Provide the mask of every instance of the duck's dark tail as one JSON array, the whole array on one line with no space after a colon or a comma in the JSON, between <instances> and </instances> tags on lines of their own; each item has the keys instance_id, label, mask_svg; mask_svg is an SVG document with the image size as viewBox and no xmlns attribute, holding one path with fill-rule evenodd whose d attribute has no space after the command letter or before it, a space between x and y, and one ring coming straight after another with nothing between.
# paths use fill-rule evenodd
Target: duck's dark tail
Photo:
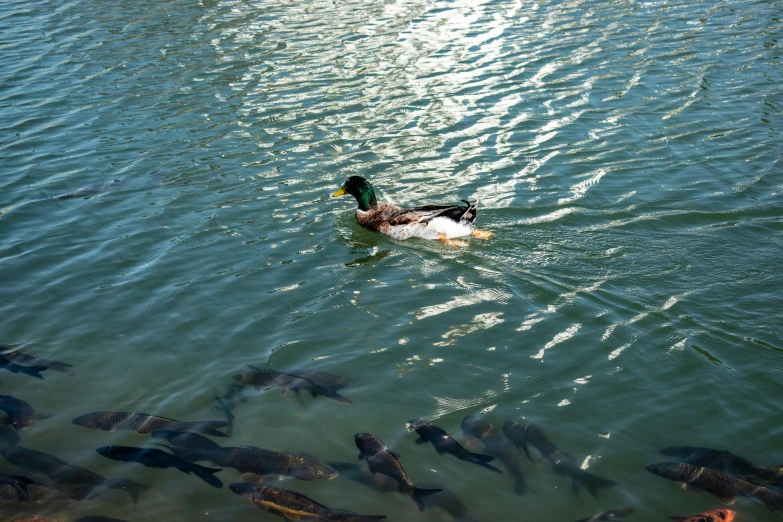
<instances>
[{"instance_id":1,"label":"duck's dark tail","mask_svg":"<svg viewBox=\"0 0 783 522\"><path fill-rule=\"evenodd\" d=\"M459 221L466 221L472 223L475 221L477 213L477 207L479 203L478 199L475 203L472 203L468 200L461 200L466 203L467 207L464 212Z\"/></svg>"}]
</instances>

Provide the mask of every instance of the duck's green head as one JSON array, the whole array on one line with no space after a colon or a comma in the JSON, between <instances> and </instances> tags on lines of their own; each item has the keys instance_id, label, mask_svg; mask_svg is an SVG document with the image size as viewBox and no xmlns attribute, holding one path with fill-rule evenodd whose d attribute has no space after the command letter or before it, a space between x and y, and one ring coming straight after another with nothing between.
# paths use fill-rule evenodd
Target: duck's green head
<instances>
[{"instance_id":1,"label":"duck's green head","mask_svg":"<svg viewBox=\"0 0 783 522\"><path fill-rule=\"evenodd\" d=\"M355 197L358 203L360 211L366 211L376 206L377 202L374 190L371 184L366 180L359 176L350 176L340 189L332 194L333 197L349 194Z\"/></svg>"}]
</instances>

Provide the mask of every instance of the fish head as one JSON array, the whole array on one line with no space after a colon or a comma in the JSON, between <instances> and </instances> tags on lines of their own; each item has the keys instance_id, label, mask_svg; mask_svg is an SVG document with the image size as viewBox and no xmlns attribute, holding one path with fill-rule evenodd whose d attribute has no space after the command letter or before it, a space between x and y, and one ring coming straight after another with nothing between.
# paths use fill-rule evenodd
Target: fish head
<instances>
[{"instance_id":1,"label":"fish head","mask_svg":"<svg viewBox=\"0 0 783 522\"><path fill-rule=\"evenodd\" d=\"M645 469L650 472L673 481L681 482L685 482L692 472L698 472L704 468L693 466L686 464L674 462L662 462L645 466Z\"/></svg>"},{"instance_id":2,"label":"fish head","mask_svg":"<svg viewBox=\"0 0 783 522\"><path fill-rule=\"evenodd\" d=\"M33 412L25 411L20 411L18 414L13 416L12 425L18 430L26 430L30 428L36 420L36 416Z\"/></svg>"},{"instance_id":3,"label":"fish head","mask_svg":"<svg viewBox=\"0 0 783 522\"><path fill-rule=\"evenodd\" d=\"M302 480L330 480L336 478L339 474L335 469L322 462L309 459L302 459L302 461L298 462L291 467L290 474L296 478Z\"/></svg>"},{"instance_id":4,"label":"fish head","mask_svg":"<svg viewBox=\"0 0 783 522\"><path fill-rule=\"evenodd\" d=\"M422 419L411 419L406 424L406 428L410 431L417 431L429 425L429 422Z\"/></svg>"},{"instance_id":5,"label":"fish head","mask_svg":"<svg viewBox=\"0 0 783 522\"><path fill-rule=\"evenodd\" d=\"M377 437L369 433L357 433L355 436L355 441L356 445L362 454L369 455L373 455L385 449L386 447L384 443Z\"/></svg>"},{"instance_id":6,"label":"fish head","mask_svg":"<svg viewBox=\"0 0 783 522\"><path fill-rule=\"evenodd\" d=\"M82 415L73 419L73 424L89 428L93 428L95 429L99 428L99 423L97 417L93 413Z\"/></svg>"},{"instance_id":7,"label":"fish head","mask_svg":"<svg viewBox=\"0 0 783 522\"><path fill-rule=\"evenodd\" d=\"M468 415L463 420L461 426L462 431L467 434L479 438L481 438L484 433L493 430L492 424L476 415Z\"/></svg>"}]
</instances>

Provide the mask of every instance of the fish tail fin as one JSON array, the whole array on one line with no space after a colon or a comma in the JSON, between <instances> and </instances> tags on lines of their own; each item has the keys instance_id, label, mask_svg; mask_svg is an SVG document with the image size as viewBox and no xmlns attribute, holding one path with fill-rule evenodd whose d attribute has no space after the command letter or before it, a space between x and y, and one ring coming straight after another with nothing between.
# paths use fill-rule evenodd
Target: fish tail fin
<instances>
[{"instance_id":1,"label":"fish tail fin","mask_svg":"<svg viewBox=\"0 0 783 522\"><path fill-rule=\"evenodd\" d=\"M220 437L228 437L229 435L219 430L219 428L223 428L227 427L229 423L226 421L200 421L192 424L191 428L196 431L209 435Z\"/></svg>"},{"instance_id":2,"label":"fish tail fin","mask_svg":"<svg viewBox=\"0 0 783 522\"><path fill-rule=\"evenodd\" d=\"M220 468L209 468L195 464L194 464L188 469L194 474L200 478L205 482L210 485L216 488L222 488L223 484L221 480L213 474L223 470Z\"/></svg>"},{"instance_id":3,"label":"fish tail fin","mask_svg":"<svg viewBox=\"0 0 783 522\"><path fill-rule=\"evenodd\" d=\"M152 488L152 486L136 482L126 478L119 478L115 479L110 479L103 484L110 489L116 489L126 491L135 505L138 502L140 495Z\"/></svg>"},{"instance_id":4,"label":"fish tail fin","mask_svg":"<svg viewBox=\"0 0 783 522\"><path fill-rule=\"evenodd\" d=\"M39 373L46 370L47 370L49 366L23 366L17 365L17 372L25 374L42 380L45 378Z\"/></svg>"},{"instance_id":5,"label":"fish tail fin","mask_svg":"<svg viewBox=\"0 0 783 522\"><path fill-rule=\"evenodd\" d=\"M427 489L412 487L409 489L411 490L404 492L409 496L416 506L421 513L425 508L424 503L422 497L436 493L442 491L442 489Z\"/></svg>"},{"instance_id":6,"label":"fish tail fin","mask_svg":"<svg viewBox=\"0 0 783 522\"><path fill-rule=\"evenodd\" d=\"M578 494L580 488L583 487L592 495L594 499L598 500L598 489L613 487L618 484L614 481L596 476L586 472L582 472L572 477L572 490L574 494Z\"/></svg>"},{"instance_id":7,"label":"fish tail fin","mask_svg":"<svg viewBox=\"0 0 783 522\"><path fill-rule=\"evenodd\" d=\"M494 457L487 455L480 454L476 453L472 453L467 456L467 461L478 465L490 470L494 472L502 475L503 473L500 469L488 463L494 460Z\"/></svg>"},{"instance_id":8,"label":"fish tail fin","mask_svg":"<svg viewBox=\"0 0 783 522\"><path fill-rule=\"evenodd\" d=\"M340 394L335 391L331 391L333 392L328 396L340 404L352 404L352 400Z\"/></svg>"}]
</instances>

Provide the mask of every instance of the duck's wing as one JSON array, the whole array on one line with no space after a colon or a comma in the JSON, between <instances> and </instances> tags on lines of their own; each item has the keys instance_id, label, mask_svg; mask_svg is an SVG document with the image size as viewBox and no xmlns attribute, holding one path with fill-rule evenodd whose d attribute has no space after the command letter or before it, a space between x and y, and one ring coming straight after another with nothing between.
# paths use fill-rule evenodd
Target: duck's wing
<instances>
[{"instance_id":1,"label":"duck's wing","mask_svg":"<svg viewBox=\"0 0 783 522\"><path fill-rule=\"evenodd\" d=\"M405 225L413 223L426 223L438 217L444 217L452 220L458 223L463 220L470 222L475 221L477 201L474 205L465 200L466 205L448 205L444 206L434 205L428 205L402 209L388 220L389 225L394 226Z\"/></svg>"}]
</instances>

